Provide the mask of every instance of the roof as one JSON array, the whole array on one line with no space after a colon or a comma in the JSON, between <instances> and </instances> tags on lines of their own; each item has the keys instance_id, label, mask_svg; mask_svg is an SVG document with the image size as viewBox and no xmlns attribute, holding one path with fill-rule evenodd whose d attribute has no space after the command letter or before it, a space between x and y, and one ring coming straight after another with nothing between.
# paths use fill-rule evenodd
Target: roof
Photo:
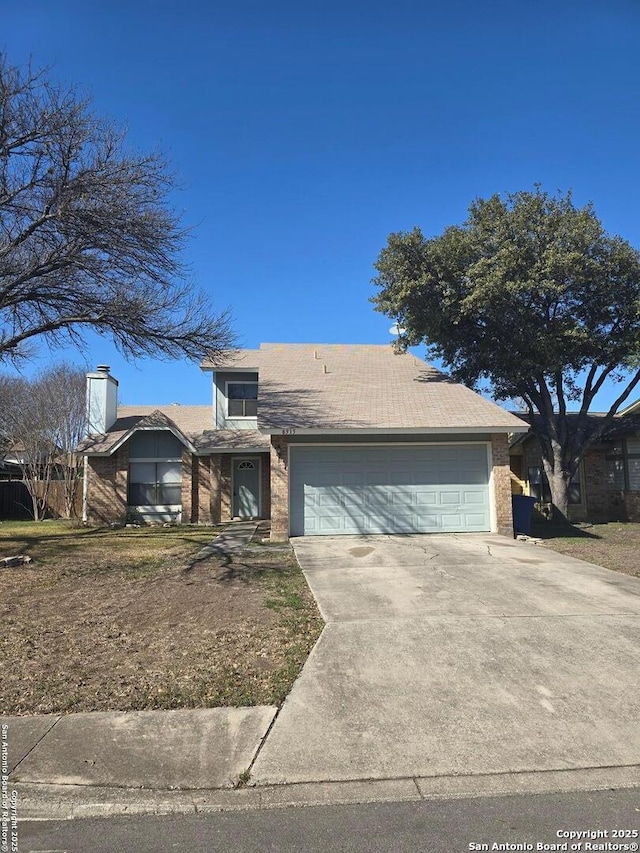
<instances>
[{"instance_id":1,"label":"roof","mask_svg":"<svg viewBox=\"0 0 640 853\"><path fill-rule=\"evenodd\" d=\"M514 432L526 431L528 427L522 420L462 385L411 354L396 354L390 345L280 344L262 344L259 350L242 350L234 353L228 364L203 362L202 368L210 370L259 370L258 428L265 433L290 429L315 431L356 430L419 431L491 431Z\"/></svg>"},{"instance_id":2,"label":"roof","mask_svg":"<svg viewBox=\"0 0 640 853\"><path fill-rule=\"evenodd\" d=\"M94 455L106 455L115 451L135 430L159 428L170 429L191 449L200 452L219 450L242 450L269 449L269 442L267 437L255 430L213 430L212 406L181 406L173 404L164 406L118 406L118 418L106 434L90 437L81 443L78 450Z\"/></svg>"},{"instance_id":3,"label":"roof","mask_svg":"<svg viewBox=\"0 0 640 853\"><path fill-rule=\"evenodd\" d=\"M640 398L627 406L617 414L621 415L619 416L624 416L634 414L640 415Z\"/></svg>"},{"instance_id":4,"label":"roof","mask_svg":"<svg viewBox=\"0 0 640 853\"><path fill-rule=\"evenodd\" d=\"M605 444L619 439L627 435L640 432L640 410L633 414L633 408L630 414L617 413L605 427L598 440L599 444ZM599 429L606 414L602 412L588 412L585 421L588 435ZM534 440L536 435L532 432L516 436L510 444L511 449L529 440ZM576 412L569 412L566 417L569 428L575 425L581 416ZM519 413L520 418L528 423L532 423L528 413ZM541 415L535 414L535 421L542 421Z\"/></svg>"},{"instance_id":5,"label":"roof","mask_svg":"<svg viewBox=\"0 0 640 853\"><path fill-rule=\"evenodd\" d=\"M467 432L527 432L528 426L524 421L443 374L430 365L410 354L396 354L389 345L281 344L262 344L259 350L242 350L231 352L228 361L203 362L203 369L223 372L236 371L258 371L259 377L258 430L215 430L212 406L119 406L117 419L106 434L87 438L78 449L93 456L112 454L135 430L168 428L191 450L202 454L215 451L252 451L269 449L269 434L289 430L314 432L361 431L462 433Z\"/></svg>"},{"instance_id":6,"label":"roof","mask_svg":"<svg viewBox=\"0 0 640 853\"><path fill-rule=\"evenodd\" d=\"M631 433L640 432L640 410L637 409L629 414L620 413L614 417L613 421L606 427L602 437L604 441L613 441Z\"/></svg>"}]
</instances>

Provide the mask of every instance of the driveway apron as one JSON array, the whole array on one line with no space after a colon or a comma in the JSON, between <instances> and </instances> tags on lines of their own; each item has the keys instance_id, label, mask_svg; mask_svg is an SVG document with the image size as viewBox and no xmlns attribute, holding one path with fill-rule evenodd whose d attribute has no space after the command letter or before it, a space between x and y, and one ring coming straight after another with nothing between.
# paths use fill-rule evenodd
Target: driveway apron
<instances>
[{"instance_id":1,"label":"driveway apron","mask_svg":"<svg viewBox=\"0 0 640 853\"><path fill-rule=\"evenodd\" d=\"M305 537L294 540L295 552L327 624L263 745L251 773L256 784L373 778L449 776L640 765L640 580L554 553L542 547L487 534L415 536Z\"/></svg>"}]
</instances>

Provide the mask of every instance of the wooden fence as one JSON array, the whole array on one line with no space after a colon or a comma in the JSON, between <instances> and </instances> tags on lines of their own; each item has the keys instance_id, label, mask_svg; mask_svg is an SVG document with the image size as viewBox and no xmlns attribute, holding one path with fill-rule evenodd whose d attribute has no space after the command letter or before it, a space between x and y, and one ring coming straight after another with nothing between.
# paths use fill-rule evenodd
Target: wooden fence
<instances>
[{"instance_id":1,"label":"wooden fence","mask_svg":"<svg viewBox=\"0 0 640 853\"><path fill-rule=\"evenodd\" d=\"M13 480L8 482L0 481L0 520L27 520L33 518L33 507L32 500L24 482ZM52 481L49 485L47 501L47 516L54 518L64 517L65 513L65 506L64 483L60 481ZM82 480L77 487L73 513L74 517L80 517L82 510Z\"/></svg>"}]
</instances>

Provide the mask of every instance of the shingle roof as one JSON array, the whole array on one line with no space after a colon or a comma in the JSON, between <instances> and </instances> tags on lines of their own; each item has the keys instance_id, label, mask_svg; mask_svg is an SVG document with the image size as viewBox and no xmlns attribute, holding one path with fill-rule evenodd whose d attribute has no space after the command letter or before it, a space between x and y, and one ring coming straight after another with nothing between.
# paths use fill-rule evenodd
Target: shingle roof
<instances>
[{"instance_id":1,"label":"shingle roof","mask_svg":"<svg viewBox=\"0 0 640 853\"><path fill-rule=\"evenodd\" d=\"M259 350L247 350L236 352L228 365L235 369L259 369L258 428L265 431L291 428L315 430L363 429L434 430L450 431L471 429L509 431L519 431L528 428L520 419L462 385L454 382L433 367L410 354L396 354L389 345L267 344L262 344ZM203 363L203 368L225 371L225 366Z\"/></svg>"},{"instance_id":2,"label":"shingle roof","mask_svg":"<svg viewBox=\"0 0 640 853\"><path fill-rule=\"evenodd\" d=\"M640 412L632 414L617 413L604 429L596 444L605 445L626 436L640 432ZM601 427L605 412L589 412L586 417L584 424L588 437ZM535 440L535 435L532 431L518 436L509 444L513 448L530 440ZM579 412L567 412L567 425L570 430L576 427L580 418ZM527 413L520 413L520 418L529 424L533 423ZM535 421L541 421L541 415L535 414Z\"/></svg>"},{"instance_id":3,"label":"shingle roof","mask_svg":"<svg viewBox=\"0 0 640 853\"><path fill-rule=\"evenodd\" d=\"M201 453L207 450L226 449L246 450L261 448L265 450L270 449L268 437L255 430L213 430L213 415L211 406L190 406L169 405L165 406L119 406L117 419L105 435L90 437L81 443L78 450L92 454L101 454L110 453L134 428L151 427L173 427Z\"/></svg>"},{"instance_id":4,"label":"shingle roof","mask_svg":"<svg viewBox=\"0 0 640 853\"><path fill-rule=\"evenodd\" d=\"M268 433L289 429L317 431L351 430L424 431L483 431L522 432L529 428L522 420L467 388L453 381L430 365L410 354L395 354L390 345L262 344L259 350L242 350L233 353L228 362L203 363L204 370L257 370L259 375L258 430L215 430L212 406L119 406L117 420L105 435L87 438L78 449L91 454L109 454L136 428L157 426L172 427L199 452L222 450L269 450Z\"/></svg>"}]
</instances>

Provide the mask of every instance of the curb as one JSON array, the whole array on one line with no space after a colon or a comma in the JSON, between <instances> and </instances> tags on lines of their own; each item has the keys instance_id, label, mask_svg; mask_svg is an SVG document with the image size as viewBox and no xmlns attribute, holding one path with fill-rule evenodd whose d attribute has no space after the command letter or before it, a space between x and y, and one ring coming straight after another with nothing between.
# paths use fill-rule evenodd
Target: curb
<instances>
[{"instance_id":1,"label":"curb","mask_svg":"<svg viewBox=\"0 0 640 853\"><path fill-rule=\"evenodd\" d=\"M351 805L364 803L432 800L557 793L632 788L640 787L640 766L512 773L471 776L409 777L402 778L312 782L246 787L235 789L189 790L159 790L18 783L11 786L17 793L18 821L64 820L122 815L198 814L212 812L331 805Z\"/></svg>"}]
</instances>

